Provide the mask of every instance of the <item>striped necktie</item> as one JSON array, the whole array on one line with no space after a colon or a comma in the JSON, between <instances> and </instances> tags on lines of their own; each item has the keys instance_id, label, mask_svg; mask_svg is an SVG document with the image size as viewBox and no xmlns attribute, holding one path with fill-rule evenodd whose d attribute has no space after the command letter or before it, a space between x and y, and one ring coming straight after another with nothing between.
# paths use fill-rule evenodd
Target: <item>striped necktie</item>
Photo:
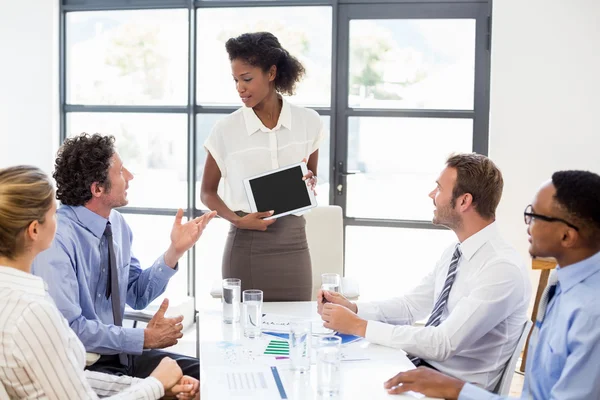
<instances>
[{"instance_id":1,"label":"striped necktie","mask_svg":"<svg viewBox=\"0 0 600 400\"><path fill-rule=\"evenodd\" d=\"M546 313L547 307L549 303L554 296L557 287L558 281L558 274L554 271L549 277L547 285L543 293L538 306L538 311L536 316L536 320L531 336L529 340L529 349L534 348L537 342L540 329Z\"/></svg>"},{"instance_id":2,"label":"striped necktie","mask_svg":"<svg viewBox=\"0 0 600 400\"><path fill-rule=\"evenodd\" d=\"M451 289L456 277L458 264L461 257L461 251L458 243L457 244L451 260L444 286L433 308L431 315L426 323L425 327L431 326L436 327L440 324L443 311L447 303ZM408 359L417 366L421 363L421 359L417 356L413 356Z\"/></svg>"}]
</instances>

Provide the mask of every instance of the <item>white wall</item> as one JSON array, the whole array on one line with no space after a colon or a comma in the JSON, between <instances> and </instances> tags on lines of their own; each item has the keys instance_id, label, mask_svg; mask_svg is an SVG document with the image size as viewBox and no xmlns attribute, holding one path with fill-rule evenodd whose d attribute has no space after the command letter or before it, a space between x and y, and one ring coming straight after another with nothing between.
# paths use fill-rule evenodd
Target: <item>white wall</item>
<instances>
[{"instance_id":1,"label":"white wall","mask_svg":"<svg viewBox=\"0 0 600 400\"><path fill-rule=\"evenodd\" d=\"M497 215L504 235L527 257L528 244L522 213L540 184L551 177L552 172L563 169L586 169L600 174L600 125L598 118L600 107L600 36L600 0L495 0L493 6L491 82L490 155L503 171L506 189Z\"/></svg>"},{"instance_id":2,"label":"white wall","mask_svg":"<svg viewBox=\"0 0 600 400\"><path fill-rule=\"evenodd\" d=\"M26 1L0 0L0 168L17 164L33 164L48 172L52 170L54 154L58 146L58 0L30 0Z\"/></svg>"}]
</instances>

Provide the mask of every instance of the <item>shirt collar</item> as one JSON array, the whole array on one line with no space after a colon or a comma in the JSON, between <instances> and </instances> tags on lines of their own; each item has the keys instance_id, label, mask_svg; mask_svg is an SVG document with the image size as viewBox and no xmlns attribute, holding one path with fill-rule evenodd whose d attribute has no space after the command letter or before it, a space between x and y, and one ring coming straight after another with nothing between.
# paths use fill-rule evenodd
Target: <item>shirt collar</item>
<instances>
[{"instance_id":1,"label":"shirt collar","mask_svg":"<svg viewBox=\"0 0 600 400\"><path fill-rule=\"evenodd\" d=\"M556 271L557 277L560 284L561 291L565 292L572 288L594 274L600 272L600 251L594 255L586 259L563 268L557 266Z\"/></svg>"},{"instance_id":2,"label":"shirt collar","mask_svg":"<svg viewBox=\"0 0 600 400\"><path fill-rule=\"evenodd\" d=\"M80 223L93 234L99 239L103 236L108 220L83 206L60 206L63 207L68 207L72 209Z\"/></svg>"},{"instance_id":3,"label":"shirt collar","mask_svg":"<svg viewBox=\"0 0 600 400\"><path fill-rule=\"evenodd\" d=\"M278 121L276 126L272 129L266 128L257 116L252 108L243 106L242 110L248 137L259 131L268 132L274 131L280 129L282 125L291 131L291 111L289 103L282 96L278 97L282 100L282 107Z\"/></svg>"},{"instance_id":4,"label":"shirt collar","mask_svg":"<svg viewBox=\"0 0 600 400\"><path fill-rule=\"evenodd\" d=\"M27 293L44 297L46 294L47 286L43 279L37 276L22 271L15 268L0 266L0 287L9 287L13 289L21 290Z\"/></svg>"},{"instance_id":5,"label":"shirt collar","mask_svg":"<svg viewBox=\"0 0 600 400\"><path fill-rule=\"evenodd\" d=\"M494 222L479 231L465 240L460 244L460 247L462 255L467 261L471 259L480 248L487 242L494 237L498 235L498 230L496 222Z\"/></svg>"}]
</instances>

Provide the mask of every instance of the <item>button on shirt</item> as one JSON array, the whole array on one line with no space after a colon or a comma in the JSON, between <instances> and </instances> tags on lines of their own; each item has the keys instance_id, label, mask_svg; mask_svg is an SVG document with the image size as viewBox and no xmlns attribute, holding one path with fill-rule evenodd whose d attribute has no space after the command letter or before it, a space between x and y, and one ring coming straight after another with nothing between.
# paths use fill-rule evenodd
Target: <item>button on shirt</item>
<instances>
[{"instance_id":1,"label":"button on shirt","mask_svg":"<svg viewBox=\"0 0 600 400\"><path fill-rule=\"evenodd\" d=\"M160 399L164 394L163 386L156 378L150 377L143 380L126 376L117 376L84 370L85 364L85 351L83 345L71 329L46 291L42 279L14 268L0 266L0 385L5 388L9 398L62 400L67 399L97 399L101 396L116 396L111 398L125 400Z\"/></svg>"},{"instance_id":2,"label":"button on shirt","mask_svg":"<svg viewBox=\"0 0 600 400\"><path fill-rule=\"evenodd\" d=\"M217 122L204 145L215 160L223 177L218 193L230 210L237 211L251 212L243 184L244 179L285 166L300 162L318 149L325 135L319 115L313 110L293 105L282 99L282 107L277 125L272 129L266 128L251 108L243 107Z\"/></svg>"},{"instance_id":3,"label":"button on shirt","mask_svg":"<svg viewBox=\"0 0 600 400\"><path fill-rule=\"evenodd\" d=\"M600 252L591 257L564 268L558 267L556 271L558 282L554 296L550 299L540 329L537 344L529 347L526 368L524 388L521 398L539 400L577 400L600 399L600 360ZM484 391L467 383L461 392L459 400L493 400L508 399Z\"/></svg>"},{"instance_id":4,"label":"button on shirt","mask_svg":"<svg viewBox=\"0 0 600 400\"><path fill-rule=\"evenodd\" d=\"M108 220L82 206L76 207L62 205L57 212L57 232L50 248L36 256L32 268L32 272L47 282L50 294L61 312L84 345L87 351L102 354L115 354L120 353L141 354L143 350L144 329L126 328L114 325L111 298L106 299L106 288L108 276L108 248L104 234L107 221L111 221L117 265L122 314L126 303L134 309L143 309L153 300L164 292L169 279L175 274L176 270L168 267L164 262L164 256L159 257L150 268L142 270L138 260L130 250L133 238L131 230L120 213L112 209Z\"/></svg>"},{"instance_id":5,"label":"button on shirt","mask_svg":"<svg viewBox=\"0 0 600 400\"><path fill-rule=\"evenodd\" d=\"M367 320L366 339L374 343L400 348L412 355L421 358L442 372L488 389L495 387L505 366L513 352L527 319L527 312L531 291L528 272L517 251L500 238L495 221L460 244L462 255L457 268L457 273L439 326L419 327L409 325L424 318L430 313L445 284L449 266L456 244L449 246L431 272L412 290L403 296L382 302L358 303L358 316Z\"/></svg>"}]
</instances>

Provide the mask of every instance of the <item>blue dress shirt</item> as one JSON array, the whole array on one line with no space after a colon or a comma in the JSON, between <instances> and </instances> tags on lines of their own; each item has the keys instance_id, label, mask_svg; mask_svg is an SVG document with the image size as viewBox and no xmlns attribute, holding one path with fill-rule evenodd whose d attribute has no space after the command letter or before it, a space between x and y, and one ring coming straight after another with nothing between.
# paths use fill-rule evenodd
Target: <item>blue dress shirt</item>
<instances>
[{"instance_id":1,"label":"blue dress shirt","mask_svg":"<svg viewBox=\"0 0 600 400\"><path fill-rule=\"evenodd\" d=\"M521 399L547 400L562 399L577 400L600 399L600 313L600 252L591 257L564 268L557 267L556 271L558 282L555 294L549 302L539 333L539 339L536 346L531 346L528 353L524 387ZM460 394L459 400L499 400L508 398L495 395L470 384L466 384Z\"/></svg>"},{"instance_id":2,"label":"blue dress shirt","mask_svg":"<svg viewBox=\"0 0 600 400\"><path fill-rule=\"evenodd\" d=\"M107 222L111 221L114 247L117 262L121 307L123 313L126 303L134 309L143 309L165 290L168 281L177 271L165 265L164 256L159 257L151 268L141 270L139 260L131 252L132 233L122 215L113 209L108 220L82 206L76 207L62 205L57 212L57 232L51 247L37 256L32 264L32 273L43 278L48 285L49 293L73 330L85 346L86 351L102 354L115 354L120 353L139 354L143 351L144 329L125 328L114 325L111 299L106 297L108 273L108 246L103 235Z\"/></svg>"}]
</instances>

